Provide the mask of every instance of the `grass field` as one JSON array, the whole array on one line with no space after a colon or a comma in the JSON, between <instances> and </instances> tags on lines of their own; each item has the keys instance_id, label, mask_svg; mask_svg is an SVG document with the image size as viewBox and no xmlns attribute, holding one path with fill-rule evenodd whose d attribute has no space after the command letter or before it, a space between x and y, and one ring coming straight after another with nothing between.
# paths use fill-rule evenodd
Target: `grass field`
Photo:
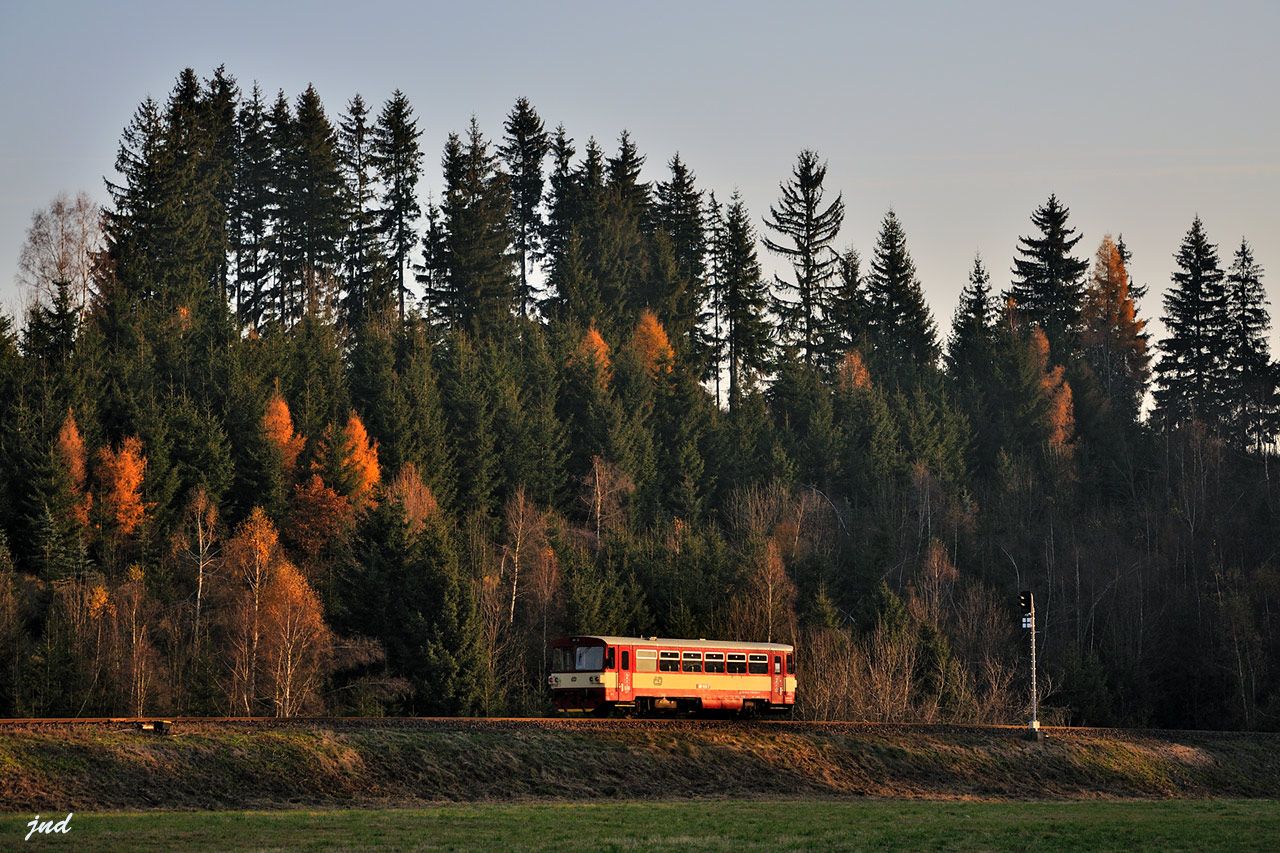
<instances>
[{"instance_id":1,"label":"grass field","mask_svg":"<svg viewBox=\"0 0 1280 853\"><path fill-rule=\"evenodd\" d=\"M1280 802L1264 800L1006 802L864 801L697 801L679 802L472 804L409 809L215 812L164 812L76 814L66 836L35 836L23 846L29 815L0 815L0 849L74 848L79 853L102 850L455 849L659 850L892 849L925 850L1280 850Z\"/></svg>"}]
</instances>

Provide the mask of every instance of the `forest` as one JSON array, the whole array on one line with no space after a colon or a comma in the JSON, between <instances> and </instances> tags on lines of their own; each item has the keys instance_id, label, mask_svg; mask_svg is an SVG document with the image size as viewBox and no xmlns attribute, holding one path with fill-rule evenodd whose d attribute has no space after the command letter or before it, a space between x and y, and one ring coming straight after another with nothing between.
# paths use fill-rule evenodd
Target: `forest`
<instances>
[{"instance_id":1,"label":"forest","mask_svg":"<svg viewBox=\"0 0 1280 853\"><path fill-rule=\"evenodd\" d=\"M24 316L0 318L0 716L534 714L547 712L548 641L568 632L794 641L800 664L799 714L812 718L1019 723L1027 719L1029 674L1017 592L1037 595L1042 719L1069 724L1280 729L1280 528L1270 476L1280 415L1263 273L1246 238L1219 245L1198 216L1168 243L1178 271L1157 291L1166 337L1152 341L1121 229L1083 241L1063 197L1048 195L1004 256L975 257L953 318L934 317L910 255L905 222L888 210L876 235L842 231L845 203L819 152L800 150L768 211L749 211L738 194L710 192L677 153L657 166L624 129L607 147L548 124L523 97L489 136L475 119L446 139L440 187L423 185L422 122L404 93L327 109L316 90L271 96L222 69L181 72L164 102L146 98L126 121L101 210L86 193L61 196L33 215L17 273Z\"/></svg>"}]
</instances>

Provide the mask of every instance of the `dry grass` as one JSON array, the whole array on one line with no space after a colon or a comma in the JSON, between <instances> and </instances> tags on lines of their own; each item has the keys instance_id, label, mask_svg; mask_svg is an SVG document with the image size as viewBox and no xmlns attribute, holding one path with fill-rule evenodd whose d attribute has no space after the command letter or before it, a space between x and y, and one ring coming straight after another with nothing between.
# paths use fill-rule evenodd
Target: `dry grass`
<instances>
[{"instance_id":1,"label":"dry grass","mask_svg":"<svg viewBox=\"0 0 1280 853\"><path fill-rule=\"evenodd\" d=\"M816 797L820 798L1035 799L1123 798L1280 798L1280 737L1261 735L1054 730L1042 745L1022 741L1014 730L713 722L547 721L338 721L272 725L183 723L168 737L145 735L105 725L0 730L0 813L67 806L82 809L198 809L407 805L457 801Z\"/></svg>"}]
</instances>

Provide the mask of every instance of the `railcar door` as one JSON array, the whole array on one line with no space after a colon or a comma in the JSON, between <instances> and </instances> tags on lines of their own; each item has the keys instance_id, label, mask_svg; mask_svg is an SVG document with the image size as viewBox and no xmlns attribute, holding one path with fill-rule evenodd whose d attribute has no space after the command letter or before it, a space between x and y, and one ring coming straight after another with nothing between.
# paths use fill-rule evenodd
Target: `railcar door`
<instances>
[{"instance_id":1,"label":"railcar door","mask_svg":"<svg viewBox=\"0 0 1280 853\"><path fill-rule=\"evenodd\" d=\"M632 648L621 648L617 673L618 683L619 701L625 703L633 702L632 683L632 676L633 666L632 662L633 652Z\"/></svg>"},{"instance_id":2,"label":"railcar door","mask_svg":"<svg viewBox=\"0 0 1280 853\"><path fill-rule=\"evenodd\" d=\"M770 700L771 704L779 705L785 703L785 677L783 667L783 656L776 652L772 654L771 675L771 693Z\"/></svg>"}]
</instances>

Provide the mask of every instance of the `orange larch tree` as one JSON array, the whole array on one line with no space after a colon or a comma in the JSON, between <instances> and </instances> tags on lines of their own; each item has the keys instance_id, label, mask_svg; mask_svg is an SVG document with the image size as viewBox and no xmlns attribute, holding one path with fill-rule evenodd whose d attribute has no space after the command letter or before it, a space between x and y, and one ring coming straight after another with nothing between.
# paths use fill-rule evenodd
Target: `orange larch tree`
<instances>
[{"instance_id":1,"label":"orange larch tree","mask_svg":"<svg viewBox=\"0 0 1280 853\"><path fill-rule=\"evenodd\" d=\"M1130 293L1129 276L1121 252L1108 234L1103 239L1095 256L1094 267L1086 288L1082 314L1083 327L1081 342L1090 365L1107 393L1120 407L1127 418L1136 420L1150 375L1150 358L1146 321L1137 318L1135 302Z\"/></svg>"},{"instance_id":2,"label":"orange larch tree","mask_svg":"<svg viewBox=\"0 0 1280 853\"><path fill-rule=\"evenodd\" d=\"M56 443L56 453L67 475L68 486L71 492L72 506L75 518L83 526L88 526L93 496L86 490L87 472L87 458L84 443L72 410L69 408L59 431Z\"/></svg>"},{"instance_id":3,"label":"orange larch tree","mask_svg":"<svg viewBox=\"0 0 1280 853\"><path fill-rule=\"evenodd\" d=\"M633 334L632 345L639 357L642 364L652 378L671 372L674 360L674 351L669 341L667 333L654 313L646 309L641 315Z\"/></svg>"},{"instance_id":4,"label":"orange larch tree","mask_svg":"<svg viewBox=\"0 0 1280 853\"><path fill-rule=\"evenodd\" d=\"M261 422L262 434L281 454L282 464L286 478L292 477L299 456L305 445L306 438L300 434L295 434L290 409L277 388L268 401Z\"/></svg>"},{"instance_id":5,"label":"orange larch tree","mask_svg":"<svg viewBox=\"0 0 1280 853\"><path fill-rule=\"evenodd\" d=\"M142 488L148 459L143 455L141 440L131 435L124 439L117 451L107 446L99 452L97 471L102 497L101 504L107 522L113 525L120 534L127 536L133 534L145 519L148 508L142 497Z\"/></svg>"},{"instance_id":6,"label":"orange larch tree","mask_svg":"<svg viewBox=\"0 0 1280 853\"><path fill-rule=\"evenodd\" d=\"M582 367L596 372L599 384L606 387L612 379L612 364L609 345L595 327L591 327L584 335L574 353L572 357L572 362Z\"/></svg>"},{"instance_id":7,"label":"orange larch tree","mask_svg":"<svg viewBox=\"0 0 1280 853\"><path fill-rule=\"evenodd\" d=\"M1069 453L1075 426L1073 398L1071 386L1065 378L1063 366L1049 364L1049 354L1050 350L1048 338L1039 326L1032 326L1029 342L1041 371L1040 389L1045 401L1044 426L1047 432L1049 449L1059 453Z\"/></svg>"}]
</instances>

